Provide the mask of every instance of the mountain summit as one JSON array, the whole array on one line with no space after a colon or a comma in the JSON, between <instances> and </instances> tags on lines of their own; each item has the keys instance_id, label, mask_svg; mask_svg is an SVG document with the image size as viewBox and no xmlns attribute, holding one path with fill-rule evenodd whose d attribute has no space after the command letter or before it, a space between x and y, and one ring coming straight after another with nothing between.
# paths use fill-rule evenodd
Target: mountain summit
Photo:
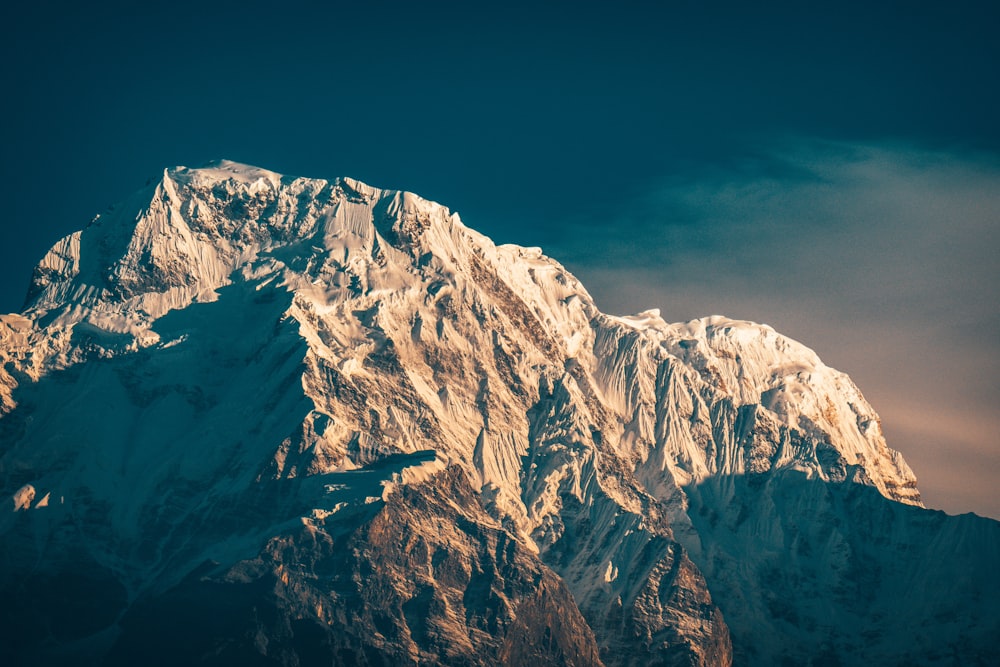
<instances>
[{"instance_id":1,"label":"mountain summit","mask_svg":"<svg viewBox=\"0 0 1000 667\"><path fill-rule=\"evenodd\" d=\"M495 245L442 206L404 192L377 189L356 181L295 178L224 160L206 167L166 169L161 180L57 243L36 267L24 312L0 317L0 489L10 501L0 517L0 585L5 601L0 659L6 664L463 664L670 665L795 664L972 664L997 658L999 523L970 515L953 518L921 507L914 474L883 438L878 417L848 377L824 365L814 352L762 325L716 317L670 325L655 310L624 318L602 314L578 280L536 248Z\"/></svg>"}]
</instances>

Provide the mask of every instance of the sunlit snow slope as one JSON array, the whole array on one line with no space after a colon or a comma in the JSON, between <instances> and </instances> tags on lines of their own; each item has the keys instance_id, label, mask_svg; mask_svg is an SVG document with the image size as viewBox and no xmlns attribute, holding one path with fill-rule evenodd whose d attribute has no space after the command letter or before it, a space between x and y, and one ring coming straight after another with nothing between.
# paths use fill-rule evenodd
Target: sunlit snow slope
<instances>
[{"instance_id":1,"label":"sunlit snow slope","mask_svg":"<svg viewBox=\"0 0 1000 667\"><path fill-rule=\"evenodd\" d=\"M0 583L6 599L28 600L4 611L4 661L149 662L258 662L533 664L751 664L832 659L848 663L906 655L910 664L995 656L998 587L988 565L997 562L998 523L976 517L951 518L921 508L914 476L898 453L886 447L877 415L846 376L825 366L812 351L760 325L717 317L670 325L655 311L620 318L601 314L577 279L537 249L495 245L443 207L408 193L380 190L355 181L294 178L222 161L205 168L165 170L162 180L55 245L37 267L25 311L0 318L0 489L10 500L0 519ZM907 612L894 619L892 600L909 594Z\"/></svg>"}]
</instances>

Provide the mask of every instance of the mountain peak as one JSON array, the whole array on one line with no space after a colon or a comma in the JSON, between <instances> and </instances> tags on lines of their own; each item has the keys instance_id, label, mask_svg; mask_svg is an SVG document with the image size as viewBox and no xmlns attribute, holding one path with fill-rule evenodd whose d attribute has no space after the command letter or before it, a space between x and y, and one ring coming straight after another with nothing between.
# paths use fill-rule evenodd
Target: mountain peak
<instances>
[{"instance_id":1,"label":"mountain peak","mask_svg":"<svg viewBox=\"0 0 1000 667\"><path fill-rule=\"evenodd\" d=\"M241 183L250 184L263 180L278 188L284 175L255 166L224 159L210 160L201 167L193 168L179 166L169 170L165 170L165 176L180 180L193 179L197 182L222 181L231 180Z\"/></svg>"},{"instance_id":2,"label":"mountain peak","mask_svg":"<svg viewBox=\"0 0 1000 667\"><path fill-rule=\"evenodd\" d=\"M878 418L846 377L826 367L812 351L765 326L715 316L682 324L667 324L657 308L619 319L598 313L583 286L539 249L496 245L467 228L446 208L412 194L375 188L351 178L327 180L286 177L270 170L222 159L198 168L169 168L151 196L147 192L118 207L104 221L59 241L36 268L29 316L41 326L49 353L31 355L36 373L49 366L62 367L79 356L75 341L84 340L105 355L163 343L157 322L169 312L217 299L220 291L235 283L279 284L295 298L296 308L320 311L346 306L375 314L361 326L388 332L390 319L407 330L416 322L438 317L402 295L430 293L435 303L470 298L475 310L501 313L549 363L591 366L600 400L626 414L644 409L641 394L621 395L618 383L629 382L638 369L623 365L626 351L650 345L689 366L711 390L724 392L736 406L762 405L759 422L776 419L798 430L802 419L837 429L843 446L833 467L810 463L821 476L844 477L848 466L863 465L874 485L892 498L918 503L912 472L883 443L880 430L865 431ZM690 442L691 468L677 468L678 480L697 480L734 465L737 470L804 463L811 455L769 453L767 462L734 452L732 462L715 461ZM326 350L323 337L308 320L300 330L310 344ZM635 437L655 441L655 432L639 427ZM615 350L601 348L606 337L619 341ZM440 325L439 342L447 339L447 325ZM594 338L598 321L604 332Z\"/></svg>"}]
</instances>

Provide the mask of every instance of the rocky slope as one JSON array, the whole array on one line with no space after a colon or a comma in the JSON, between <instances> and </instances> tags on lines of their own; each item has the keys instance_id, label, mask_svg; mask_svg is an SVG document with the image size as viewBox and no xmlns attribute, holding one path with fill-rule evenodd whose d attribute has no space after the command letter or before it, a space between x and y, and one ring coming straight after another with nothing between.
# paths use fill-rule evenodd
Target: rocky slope
<instances>
[{"instance_id":1,"label":"rocky slope","mask_svg":"<svg viewBox=\"0 0 1000 667\"><path fill-rule=\"evenodd\" d=\"M829 658L852 662L913 647L914 624L899 625L875 602L921 581L935 605L910 616L936 624L938 651L920 654L930 663L951 651L988 658L997 625L997 583L986 574L1000 537L996 521L946 517L920 508L914 475L882 438L878 417L846 376L824 366L813 352L763 326L717 318L669 325L654 311L622 319L601 314L576 279L536 249L494 245L436 203L354 182L294 178L224 161L201 169L179 168L52 248L36 269L26 311L0 319L0 489L11 501L0 519L0 582L6 605L5 663L79 661L241 664L729 664ZM873 636L850 638L877 614Z\"/></svg>"}]
</instances>

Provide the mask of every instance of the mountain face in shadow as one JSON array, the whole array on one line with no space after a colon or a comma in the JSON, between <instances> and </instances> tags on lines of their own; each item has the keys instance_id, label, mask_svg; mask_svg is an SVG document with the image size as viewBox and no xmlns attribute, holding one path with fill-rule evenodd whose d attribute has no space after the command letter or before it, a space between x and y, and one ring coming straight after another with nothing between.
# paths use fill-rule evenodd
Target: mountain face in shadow
<instances>
[{"instance_id":1,"label":"mountain face in shadow","mask_svg":"<svg viewBox=\"0 0 1000 667\"><path fill-rule=\"evenodd\" d=\"M794 470L765 477L718 477L686 489L694 531L680 537L708 581L733 636L735 664L992 664L997 650L990 639L1000 633L1000 612L996 578L986 563L1000 559L1000 523L971 514L956 516L891 502L866 485L814 481Z\"/></svg>"}]
</instances>

